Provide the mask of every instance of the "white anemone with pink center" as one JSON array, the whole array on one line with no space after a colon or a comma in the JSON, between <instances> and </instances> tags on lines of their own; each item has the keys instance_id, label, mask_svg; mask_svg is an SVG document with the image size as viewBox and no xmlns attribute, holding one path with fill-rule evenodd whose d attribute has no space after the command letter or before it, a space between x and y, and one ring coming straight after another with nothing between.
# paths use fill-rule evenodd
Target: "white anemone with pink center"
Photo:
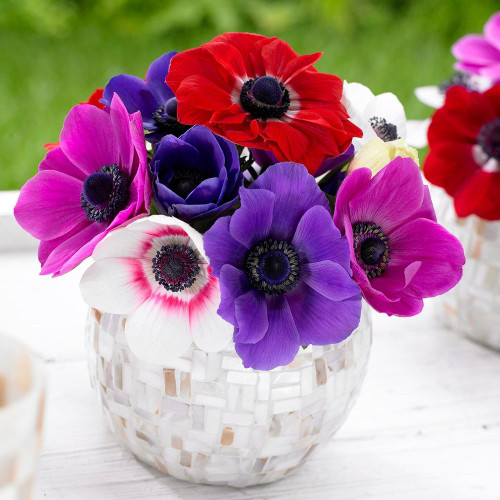
<instances>
[{"instance_id":1,"label":"white anemone with pink center","mask_svg":"<svg viewBox=\"0 0 500 500\"><path fill-rule=\"evenodd\" d=\"M112 232L98 244L93 253L95 261L83 275L80 285L82 295L86 303L103 312L128 315L125 325L126 338L132 352L140 359L150 363L163 364L184 354L194 342L197 347L208 352L216 352L226 347L232 336L233 327L216 314L220 300L219 281L212 275L207 258L203 250L202 236L189 225L175 218L161 215L156 215L137 220L127 226Z\"/></svg>"}]
</instances>

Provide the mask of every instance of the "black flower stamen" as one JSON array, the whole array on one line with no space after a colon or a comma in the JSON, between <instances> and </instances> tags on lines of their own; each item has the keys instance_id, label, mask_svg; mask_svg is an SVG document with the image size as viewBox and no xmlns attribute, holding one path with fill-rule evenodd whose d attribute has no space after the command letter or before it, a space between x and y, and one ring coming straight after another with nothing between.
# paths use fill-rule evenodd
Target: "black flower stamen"
<instances>
[{"instance_id":1,"label":"black flower stamen","mask_svg":"<svg viewBox=\"0 0 500 500\"><path fill-rule=\"evenodd\" d=\"M171 190L182 198L186 198L205 178L198 170L187 168L175 168L172 179L169 181L168 186Z\"/></svg>"},{"instance_id":2,"label":"black flower stamen","mask_svg":"<svg viewBox=\"0 0 500 500\"><path fill-rule=\"evenodd\" d=\"M193 285L200 270L197 256L194 250L186 245L171 244L163 246L152 260L152 270L156 281L168 291L177 292L189 288Z\"/></svg>"},{"instance_id":3,"label":"black flower stamen","mask_svg":"<svg viewBox=\"0 0 500 500\"><path fill-rule=\"evenodd\" d=\"M481 129L477 137L477 143L482 149L486 155L497 160L500 160L500 118L495 118L484 125Z\"/></svg>"},{"instance_id":4,"label":"black flower stamen","mask_svg":"<svg viewBox=\"0 0 500 500\"><path fill-rule=\"evenodd\" d=\"M389 240L380 227L372 223L358 223L353 226L353 242L354 252L357 262L370 279L380 276L386 269L390 259Z\"/></svg>"},{"instance_id":5,"label":"black flower stamen","mask_svg":"<svg viewBox=\"0 0 500 500\"><path fill-rule=\"evenodd\" d=\"M470 75L463 73L457 72L449 79L443 82L438 86L439 90L444 95L448 89L453 86L460 86L465 88L469 90L478 90L476 85L473 82Z\"/></svg>"},{"instance_id":6,"label":"black flower stamen","mask_svg":"<svg viewBox=\"0 0 500 500\"><path fill-rule=\"evenodd\" d=\"M252 286L256 289L270 295L281 295L288 292L297 286L300 276L300 259L294 248L288 242L269 239L260 242L255 245L249 253L246 259L245 269Z\"/></svg>"},{"instance_id":7,"label":"black flower stamen","mask_svg":"<svg viewBox=\"0 0 500 500\"><path fill-rule=\"evenodd\" d=\"M190 126L180 123L177 119L177 108L178 102L176 98L172 96L164 105L159 107L153 114L153 118L159 131L165 135L171 134L178 137L188 130Z\"/></svg>"},{"instance_id":8,"label":"black flower stamen","mask_svg":"<svg viewBox=\"0 0 500 500\"><path fill-rule=\"evenodd\" d=\"M112 220L127 204L129 197L128 177L116 164L111 164L102 167L97 171L87 177L84 182L81 197L81 205L84 209L88 219L93 222L106 222Z\"/></svg>"},{"instance_id":9,"label":"black flower stamen","mask_svg":"<svg viewBox=\"0 0 500 500\"><path fill-rule=\"evenodd\" d=\"M392 141L400 138L398 135L396 125L387 122L385 118L376 117L372 117L370 120L370 124L372 128L375 132L378 137L385 142Z\"/></svg>"},{"instance_id":10,"label":"black flower stamen","mask_svg":"<svg viewBox=\"0 0 500 500\"><path fill-rule=\"evenodd\" d=\"M272 118L281 118L286 112L290 105L290 98L289 91L285 88L283 84L273 77L269 76L264 76L255 79L251 79L243 84L240 94L240 102L242 107L254 118L259 118L263 119Z\"/></svg>"}]
</instances>

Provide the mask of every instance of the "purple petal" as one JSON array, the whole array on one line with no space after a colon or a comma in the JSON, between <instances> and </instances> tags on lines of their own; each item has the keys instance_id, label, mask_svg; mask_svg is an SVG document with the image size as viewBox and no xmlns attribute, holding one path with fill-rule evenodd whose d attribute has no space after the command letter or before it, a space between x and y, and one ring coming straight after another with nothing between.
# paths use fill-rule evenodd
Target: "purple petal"
<instances>
[{"instance_id":1,"label":"purple petal","mask_svg":"<svg viewBox=\"0 0 500 500\"><path fill-rule=\"evenodd\" d=\"M235 343L235 347L236 351L241 358L245 367L260 370L270 370L278 366L284 366L290 363L295 357L300 346L299 335L296 327L288 304L284 297L274 297L270 300L268 312L269 327L263 339L254 344Z\"/></svg>"},{"instance_id":2,"label":"purple petal","mask_svg":"<svg viewBox=\"0 0 500 500\"><path fill-rule=\"evenodd\" d=\"M360 287L352 280L348 271L338 263L327 260L320 262L308 263L303 266L303 278L304 282L317 292L330 300L341 301L360 294ZM345 252L348 253L347 247Z\"/></svg>"},{"instance_id":3,"label":"purple petal","mask_svg":"<svg viewBox=\"0 0 500 500\"><path fill-rule=\"evenodd\" d=\"M500 12L496 12L498 13L493 14L490 18L485 25L484 29L484 33L486 40L500 51Z\"/></svg>"},{"instance_id":4,"label":"purple petal","mask_svg":"<svg viewBox=\"0 0 500 500\"><path fill-rule=\"evenodd\" d=\"M486 65L500 61L500 50L494 46L481 35L466 35L457 41L452 47L452 54L460 61L476 64Z\"/></svg>"},{"instance_id":5,"label":"purple petal","mask_svg":"<svg viewBox=\"0 0 500 500\"><path fill-rule=\"evenodd\" d=\"M237 325L235 313L235 299L243 295L249 290L250 286L249 281L245 272L229 264L224 264L220 270L219 283L221 296L221 300L218 313L221 317L233 325Z\"/></svg>"},{"instance_id":6,"label":"purple petal","mask_svg":"<svg viewBox=\"0 0 500 500\"><path fill-rule=\"evenodd\" d=\"M302 259L308 262L316 262L328 260L333 260L338 263L346 270L350 273L350 257L349 244L346 238L340 236L340 232L334 224L330 212L321 206L316 206L309 209L302 217L297 227L293 238L291 244L299 253Z\"/></svg>"},{"instance_id":7,"label":"purple petal","mask_svg":"<svg viewBox=\"0 0 500 500\"><path fill-rule=\"evenodd\" d=\"M300 334L300 345L325 345L340 342L349 336L359 323L361 311L361 294L342 301L331 300L305 285L286 295L295 323Z\"/></svg>"},{"instance_id":8,"label":"purple petal","mask_svg":"<svg viewBox=\"0 0 500 500\"><path fill-rule=\"evenodd\" d=\"M181 139L169 134L161 140L157 148L151 164L156 172L161 176L163 170L171 171L176 167L195 168L200 158L200 154L195 147Z\"/></svg>"},{"instance_id":9,"label":"purple petal","mask_svg":"<svg viewBox=\"0 0 500 500\"><path fill-rule=\"evenodd\" d=\"M244 260L248 251L246 247L242 245L231 236L229 228L231 217L222 217L216 221L214 225L205 233L203 239L204 245L204 249L209 258L211 266L213 270L213 274L218 278L222 267L226 263L241 269L244 265Z\"/></svg>"},{"instance_id":10,"label":"purple petal","mask_svg":"<svg viewBox=\"0 0 500 500\"><path fill-rule=\"evenodd\" d=\"M250 148L250 150L256 163L261 167L267 167L274 164L278 163L276 156L270 151L254 148Z\"/></svg>"},{"instance_id":11,"label":"purple petal","mask_svg":"<svg viewBox=\"0 0 500 500\"><path fill-rule=\"evenodd\" d=\"M104 89L102 101L105 105L110 106L114 93L119 95L129 113L140 111L144 122L149 121L150 125L155 124L151 117L157 109L165 103L161 101L158 102L145 81L138 77L126 74L120 74L110 79Z\"/></svg>"},{"instance_id":12,"label":"purple petal","mask_svg":"<svg viewBox=\"0 0 500 500\"><path fill-rule=\"evenodd\" d=\"M80 199L83 185L81 181L70 176L54 170L42 170L25 184L21 190L17 203L14 209L14 214L17 221L23 228L37 239L46 240L57 238L72 230L76 226L86 219L85 212L82 208Z\"/></svg>"},{"instance_id":13,"label":"purple petal","mask_svg":"<svg viewBox=\"0 0 500 500\"><path fill-rule=\"evenodd\" d=\"M148 85L155 97L156 102L164 104L171 98L174 97L174 94L165 82L165 79L168 74L170 61L177 53L177 51L170 51L156 59L152 62L147 71L146 78L147 85Z\"/></svg>"},{"instance_id":14,"label":"purple petal","mask_svg":"<svg viewBox=\"0 0 500 500\"><path fill-rule=\"evenodd\" d=\"M60 146L67 158L85 172L93 172L103 166L113 164L120 164L120 151L116 140L109 113L92 105L82 104L72 108L66 118L60 136Z\"/></svg>"},{"instance_id":15,"label":"purple petal","mask_svg":"<svg viewBox=\"0 0 500 500\"><path fill-rule=\"evenodd\" d=\"M307 210L316 205L320 205L329 211L329 204L327 198L318 186L313 176L309 174L304 166L293 162L283 162L270 167L250 185L250 189L266 189L274 193L275 198L273 219L270 236L278 240L290 241L301 218Z\"/></svg>"},{"instance_id":16,"label":"purple petal","mask_svg":"<svg viewBox=\"0 0 500 500\"><path fill-rule=\"evenodd\" d=\"M214 178L206 179L201 182L186 198L186 204L200 204L217 203L219 200L219 196L223 185L223 181L218 178Z\"/></svg>"},{"instance_id":17,"label":"purple petal","mask_svg":"<svg viewBox=\"0 0 500 500\"><path fill-rule=\"evenodd\" d=\"M333 158L328 158L323 161L313 176L318 177L338 166L346 162L351 159L354 155L355 151L352 143L347 150L339 155Z\"/></svg>"},{"instance_id":18,"label":"purple petal","mask_svg":"<svg viewBox=\"0 0 500 500\"><path fill-rule=\"evenodd\" d=\"M198 169L206 173L211 176L217 176L221 168L224 168L225 164L225 158L221 148L213 133L205 127L200 125L196 125L180 136L180 139L191 145L199 152L200 158Z\"/></svg>"},{"instance_id":19,"label":"purple petal","mask_svg":"<svg viewBox=\"0 0 500 500\"><path fill-rule=\"evenodd\" d=\"M247 248L250 249L257 243L267 238L273 221L273 208L275 205L275 194L264 189L240 189L241 207L232 215L229 226L232 237Z\"/></svg>"},{"instance_id":20,"label":"purple petal","mask_svg":"<svg viewBox=\"0 0 500 500\"><path fill-rule=\"evenodd\" d=\"M261 341L268 329L268 312L265 298L254 290L250 290L237 298L234 302L235 312L235 317L237 324L237 328L234 335L234 342L248 343L253 344Z\"/></svg>"}]
</instances>

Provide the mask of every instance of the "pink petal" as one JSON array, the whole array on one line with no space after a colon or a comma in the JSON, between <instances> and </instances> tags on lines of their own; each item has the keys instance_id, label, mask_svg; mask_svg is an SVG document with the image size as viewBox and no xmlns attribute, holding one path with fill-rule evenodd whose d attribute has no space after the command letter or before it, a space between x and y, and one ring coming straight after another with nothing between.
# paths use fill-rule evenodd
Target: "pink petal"
<instances>
[{"instance_id":1,"label":"pink petal","mask_svg":"<svg viewBox=\"0 0 500 500\"><path fill-rule=\"evenodd\" d=\"M17 222L27 231L35 237L42 240L48 240L56 238L68 232L84 220L86 216L80 201L83 182L75 178L54 170L42 170L25 184L21 190L14 212Z\"/></svg>"},{"instance_id":2,"label":"pink petal","mask_svg":"<svg viewBox=\"0 0 500 500\"><path fill-rule=\"evenodd\" d=\"M496 12L498 13L493 14L490 18L485 25L484 30L484 35L488 42L494 46L500 51L500 12Z\"/></svg>"},{"instance_id":3,"label":"pink petal","mask_svg":"<svg viewBox=\"0 0 500 500\"><path fill-rule=\"evenodd\" d=\"M494 46L481 35L466 35L457 41L452 47L452 54L460 61L476 64L488 64L500 61L500 50Z\"/></svg>"},{"instance_id":4,"label":"pink petal","mask_svg":"<svg viewBox=\"0 0 500 500\"><path fill-rule=\"evenodd\" d=\"M82 170L82 168L72 163L65 155L62 148L58 147L48 152L44 160L39 164L39 171L46 170L54 170L65 174L80 180L83 182L87 176L94 172L94 170Z\"/></svg>"},{"instance_id":5,"label":"pink petal","mask_svg":"<svg viewBox=\"0 0 500 500\"><path fill-rule=\"evenodd\" d=\"M66 117L60 137L60 145L66 156L84 171L94 171L105 165L114 164L119 164L120 154L118 144L116 140L109 113L92 105L82 104L72 108Z\"/></svg>"},{"instance_id":6,"label":"pink petal","mask_svg":"<svg viewBox=\"0 0 500 500\"><path fill-rule=\"evenodd\" d=\"M133 172L134 146L131 136L130 123L130 117L123 103L116 93L113 96L109 114L116 139L115 140L118 146L120 161L118 164L123 171L129 176L136 174Z\"/></svg>"},{"instance_id":7,"label":"pink petal","mask_svg":"<svg viewBox=\"0 0 500 500\"><path fill-rule=\"evenodd\" d=\"M91 265L84 274L80 283L80 291L85 302L91 306L101 311L117 314L129 314L144 302L151 294L151 288L145 275L143 267L145 264L138 259L118 257L99 260Z\"/></svg>"}]
</instances>

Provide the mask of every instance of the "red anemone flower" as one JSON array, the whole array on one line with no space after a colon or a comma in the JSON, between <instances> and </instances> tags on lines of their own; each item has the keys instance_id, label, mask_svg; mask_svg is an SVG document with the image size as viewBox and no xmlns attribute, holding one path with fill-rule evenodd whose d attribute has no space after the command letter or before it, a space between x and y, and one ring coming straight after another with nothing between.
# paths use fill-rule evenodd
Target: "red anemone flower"
<instances>
[{"instance_id":1,"label":"red anemone flower","mask_svg":"<svg viewBox=\"0 0 500 500\"><path fill-rule=\"evenodd\" d=\"M460 86L451 87L447 92L444 106L435 112L428 131L428 139L430 151L425 161L424 168L425 177L432 183L445 189L454 199L455 211L460 218L473 214L487 220L500 220L500 83L483 93L470 91Z\"/></svg>"},{"instance_id":2,"label":"red anemone flower","mask_svg":"<svg viewBox=\"0 0 500 500\"><path fill-rule=\"evenodd\" d=\"M351 143L353 137L362 137L362 131L348 120L349 116L341 102L343 83L338 77L318 72L312 65L321 57L321 53L299 56L285 41L247 33L226 33L199 47L179 53L172 59L166 82L178 100L178 120L185 124L202 124L218 134L242 146L271 150L279 161L292 161L305 164L309 171L314 174L323 159L337 156L345 151Z\"/></svg>"}]
</instances>

